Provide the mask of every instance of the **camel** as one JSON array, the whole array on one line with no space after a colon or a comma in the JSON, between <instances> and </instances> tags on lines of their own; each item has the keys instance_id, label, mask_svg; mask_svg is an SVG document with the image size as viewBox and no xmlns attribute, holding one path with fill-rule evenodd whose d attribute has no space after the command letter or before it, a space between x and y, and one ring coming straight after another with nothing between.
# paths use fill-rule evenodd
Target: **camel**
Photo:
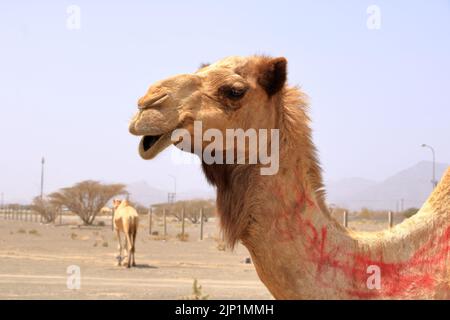
<instances>
[{"instance_id":1,"label":"camel","mask_svg":"<svg viewBox=\"0 0 450 320\"><path fill-rule=\"evenodd\" d=\"M144 160L152 159L167 147L178 142L172 141L171 134L175 129L184 128L194 136L193 121L201 121L204 130L213 128L222 132L230 128L279 129L279 171L272 175L261 175L259 169L264 164L208 164L202 161L202 168L207 180L216 188L218 215L227 242L232 248L239 241L249 250L258 275L275 299L450 299L450 168L417 214L391 229L379 232L356 232L345 228L332 217L327 209L321 171L316 149L312 141L307 96L298 88L287 85L287 61L284 57L253 56L245 57L233 56L202 67L193 73L177 75L153 84L138 102L138 111L129 124L130 133L140 137L139 154Z\"/></svg>"},{"instance_id":2,"label":"camel","mask_svg":"<svg viewBox=\"0 0 450 320\"><path fill-rule=\"evenodd\" d=\"M116 233L118 240L118 248L119 252L118 261L118 266L120 266L123 260L122 249L121 232L123 232L125 236L125 240L127 253L127 268L130 268L131 265L136 267L135 258L135 244L138 227L139 219L138 213L136 211L128 202L127 200L123 200L113 199L114 213L114 229Z\"/></svg>"}]
</instances>

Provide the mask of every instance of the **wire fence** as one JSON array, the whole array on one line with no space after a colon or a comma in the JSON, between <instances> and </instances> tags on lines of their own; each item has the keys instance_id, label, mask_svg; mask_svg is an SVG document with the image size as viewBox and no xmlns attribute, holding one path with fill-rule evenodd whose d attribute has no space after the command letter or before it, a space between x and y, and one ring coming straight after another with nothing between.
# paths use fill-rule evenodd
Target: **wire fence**
<instances>
[{"instance_id":1,"label":"wire fence","mask_svg":"<svg viewBox=\"0 0 450 320\"><path fill-rule=\"evenodd\" d=\"M187 235L186 228L187 223L198 225L199 239L204 240L204 225L208 220L203 207L198 211L199 219L193 224L186 216L186 211L184 208L178 213L171 212L169 215L169 210L163 209L161 214L156 215L151 206L145 214L140 214L140 224L145 224L149 235L157 235L165 238L169 238L169 230L168 226L170 222L176 220L179 230L176 234L176 237L181 240L186 240ZM0 219L5 220L12 221L47 224L52 224L56 226L69 225L79 225L83 222L77 215L62 211L58 212L55 219L50 222L46 222L44 217L36 211L28 208L9 207L0 208ZM96 216L94 226L107 227L114 231L114 210L109 213L103 214ZM162 226L157 229L157 224Z\"/></svg>"},{"instance_id":2,"label":"wire fence","mask_svg":"<svg viewBox=\"0 0 450 320\"><path fill-rule=\"evenodd\" d=\"M166 209L159 210L158 215L151 206L146 213L140 215L140 224L144 224L149 236L157 236L163 240L174 234L169 235L169 230L168 226L171 222L171 231L175 233L177 239L184 241L189 236L186 232L186 224L199 226L198 231L198 240L204 240L204 223L209 220L203 207L198 212L198 217L194 222L187 218L185 207L178 212L170 211ZM53 221L47 222L44 217L37 212L29 208L16 207L5 207L0 209L0 219L12 221L19 221L33 223L39 223L52 224L56 226L69 225L78 225L82 224L82 220L75 214L63 211L59 211ZM405 217L399 213L396 213L392 211L378 212L376 218L368 216L363 219L359 216L346 210L336 210L330 209L331 215L345 227L349 228L349 222L368 220L374 222L382 222L384 226L391 228L397 223L401 222ZM104 227L108 227L114 230L114 211L100 214L95 218L95 226ZM223 233L221 236L223 242ZM190 212L191 217L193 212Z\"/></svg>"}]
</instances>

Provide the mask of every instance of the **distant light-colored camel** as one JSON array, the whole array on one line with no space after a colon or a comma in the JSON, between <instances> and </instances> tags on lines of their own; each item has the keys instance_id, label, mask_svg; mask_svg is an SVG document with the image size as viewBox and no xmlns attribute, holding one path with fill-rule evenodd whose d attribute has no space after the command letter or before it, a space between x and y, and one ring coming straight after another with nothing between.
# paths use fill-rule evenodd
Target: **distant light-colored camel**
<instances>
[{"instance_id":1,"label":"distant light-colored camel","mask_svg":"<svg viewBox=\"0 0 450 320\"><path fill-rule=\"evenodd\" d=\"M193 136L193 120L202 121L203 130L214 128L224 133L227 128L279 129L279 172L274 175L260 175L260 164L201 164L207 180L217 188L217 204L223 230L229 244L233 246L239 240L248 248L260 278L276 299L358 299L450 298L450 169L418 213L390 230L372 233L354 232L343 227L331 217L325 204L321 170L311 138L306 97L299 89L286 85L287 63L286 58L273 58L261 56L246 57L229 57L204 67L191 74L178 75L153 84L138 103L139 110L130 123L130 133L142 137L138 152L145 159L151 159L172 143L170 136L175 128L187 128Z\"/></svg>"},{"instance_id":2,"label":"distant light-colored camel","mask_svg":"<svg viewBox=\"0 0 450 320\"><path fill-rule=\"evenodd\" d=\"M118 246L119 251L118 262L119 267L123 259L122 250L121 232L123 232L125 236L125 240L127 253L127 267L134 266L136 265L135 260L135 242L138 229L139 218L138 214L134 208L130 206L127 200L123 200L113 199L114 213L114 229L118 238L119 245Z\"/></svg>"}]
</instances>

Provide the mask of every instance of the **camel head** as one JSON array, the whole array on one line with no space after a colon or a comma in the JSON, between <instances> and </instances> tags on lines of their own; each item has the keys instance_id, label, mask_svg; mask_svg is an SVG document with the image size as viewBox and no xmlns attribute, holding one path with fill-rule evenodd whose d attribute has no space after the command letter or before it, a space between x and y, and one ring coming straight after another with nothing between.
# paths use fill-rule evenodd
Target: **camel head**
<instances>
[{"instance_id":1,"label":"camel head","mask_svg":"<svg viewBox=\"0 0 450 320\"><path fill-rule=\"evenodd\" d=\"M157 82L150 86L147 92L138 102L138 111L131 121L129 128L131 134L142 137L139 146L139 153L143 159L152 159L170 145L175 143L171 137L175 129L186 129L193 138L194 130L194 121L201 122L203 132L208 129L217 129L225 135L225 129L271 129L276 128L277 112L276 107L281 97L281 92L285 85L286 79L286 68L287 62L285 58L272 58L264 56L237 57L233 56L203 67L191 74L181 74Z\"/></svg>"},{"instance_id":2,"label":"camel head","mask_svg":"<svg viewBox=\"0 0 450 320\"><path fill-rule=\"evenodd\" d=\"M113 203L114 210L115 210L119 207L122 202L122 200L117 199L113 199L112 203Z\"/></svg>"}]
</instances>

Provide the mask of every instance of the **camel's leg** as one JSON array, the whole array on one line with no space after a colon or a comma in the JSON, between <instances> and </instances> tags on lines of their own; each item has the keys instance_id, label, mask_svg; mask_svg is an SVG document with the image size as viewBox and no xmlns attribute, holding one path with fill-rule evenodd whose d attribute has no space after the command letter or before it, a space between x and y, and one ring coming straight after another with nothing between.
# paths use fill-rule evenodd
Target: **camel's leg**
<instances>
[{"instance_id":1,"label":"camel's leg","mask_svg":"<svg viewBox=\"0 0 450 320\"><path fill-rule=\"evenodd\" d=\"M117 265L119 266L121 265L122 257L122 243L119 229L116 229L116 233L118 240L118 245L119 255L117 261L118 259Z\"/></svg>"},{"instance_id":2,"label":"camel's leg","mask_svg":"<svg viewBox=\"0 0 450 320\"><path fill-rule=\"evenodd\" d=\"M133 231L132 239L133 243L132 248L133 259L132 264L134 266L136 266L135 259L135 247L137 231L137 228L134 228L134 233Z\"/></svg>"},{"instance_id":3,"label":"camel's leg","mask_svg":"<svg viewBox=\"0 0 450 320\"><path fill-rule=\"evenodd\" d=\"M128 255L127 262L127 268L130 268L131 264L132 246L133 242L132 241L130 231L132 230L127 230L126 234L127 246Z\"/></svg>"}]
</instances>

